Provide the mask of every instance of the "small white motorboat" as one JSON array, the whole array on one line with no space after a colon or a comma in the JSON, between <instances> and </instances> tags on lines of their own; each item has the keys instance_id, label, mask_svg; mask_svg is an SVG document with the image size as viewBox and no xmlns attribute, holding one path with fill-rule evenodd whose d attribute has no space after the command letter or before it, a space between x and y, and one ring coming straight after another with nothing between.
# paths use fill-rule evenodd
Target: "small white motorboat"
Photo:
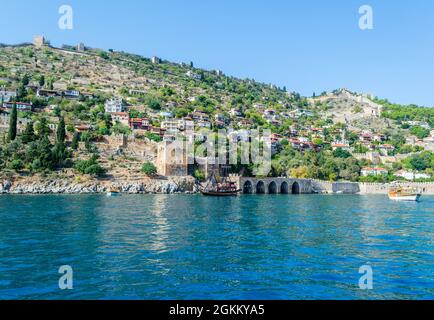
<instances>
[{"instance_id":1,"label":"small white motorboat","mask_svg":"<svg viewBox=\"0 0 434 320\"><path fill-rule=\"evenodd\" d=\"M111 189L107 192L106 196L107 194L107 197L111 197L120 196L122 195L120 191L117 189Z\"/></svg>"},{"instance_id":2,"label":"small white motorboat","mask_svg":"<svg viewBox=\"0 0 434 320\"><path fill-rule=\"evenodd\" d=\"M388 193L389 199L397 201L411 201L415 202L419 201L422 195L422 194L415 189L413 188L396 187L391 189Z\"/></svg>"}]
</instances>

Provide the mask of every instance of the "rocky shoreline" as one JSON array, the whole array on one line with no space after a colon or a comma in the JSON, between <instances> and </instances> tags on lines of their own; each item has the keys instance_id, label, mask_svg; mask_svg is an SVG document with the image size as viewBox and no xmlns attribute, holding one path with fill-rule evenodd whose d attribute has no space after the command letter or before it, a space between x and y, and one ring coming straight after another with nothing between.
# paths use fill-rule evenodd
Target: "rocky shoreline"
<instances>
[{"instance_id":1,"label":"rocky shoreline","mask_svg":"<svg viewBox=\"0 0 434 320\"><path fill-rule=\"evenodd\" d=\"M110 189L115 188L126 194L165 194L186 193L191 194L197 192L194 178L190 177L175 177L177 178L159 179L150 179L146 181L139 181L135 182L127 181L100 181L96 180L79 183L66 180L59 180L59 179L43 181L17 181L13 182L9 180L0 181L0 194L102 194L108 192Z\"/></svg>"}]
</instances>

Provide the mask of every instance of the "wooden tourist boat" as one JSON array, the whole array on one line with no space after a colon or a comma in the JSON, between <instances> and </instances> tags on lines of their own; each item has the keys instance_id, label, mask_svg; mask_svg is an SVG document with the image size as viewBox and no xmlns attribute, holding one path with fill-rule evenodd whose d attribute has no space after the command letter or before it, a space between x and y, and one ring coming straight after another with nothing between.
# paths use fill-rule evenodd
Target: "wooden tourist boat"
<instances>
[{"instance_id":1,"label":"wooden tourist boat","mask_svg":"<svg viewBox=\"0 0 434 320\"><path fill-rule=\"evenodd\" d=\"M207 196L222 197L233 196L237 196L242 190L238 189L235 182L229 181L225 178L222 178L222 181L218 182L214 174L213 174L207 182L206 186L203 188L198 188L202 195Z\"/></svg>"}]
</instances>

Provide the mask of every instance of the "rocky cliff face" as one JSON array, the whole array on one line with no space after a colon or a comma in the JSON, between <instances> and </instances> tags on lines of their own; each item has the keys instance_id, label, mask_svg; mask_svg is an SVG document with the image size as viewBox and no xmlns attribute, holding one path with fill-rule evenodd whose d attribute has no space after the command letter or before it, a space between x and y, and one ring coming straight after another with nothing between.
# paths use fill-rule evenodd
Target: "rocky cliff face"
<instances>
[{"instance_id":1,"label":"rocky cliff face","mask_svg":"<svg viewBox=\"0 0 434 320\"><path fill-rule=\"evenodd\" d=\"M162 194L183 193L193 193L197 192L195 185L194 177L173 177L166 180L160 179L154 179L141 182L117 181L108 183L96 180L83 183L76 183L66 180L52 180L32 182L27 181L17 182L12 182L7 180L0 182L0 193L15 194L93 194L104 193L113 188L119 189L122 193L135 194L160 193Z\"/></svg>"}]
</instances>

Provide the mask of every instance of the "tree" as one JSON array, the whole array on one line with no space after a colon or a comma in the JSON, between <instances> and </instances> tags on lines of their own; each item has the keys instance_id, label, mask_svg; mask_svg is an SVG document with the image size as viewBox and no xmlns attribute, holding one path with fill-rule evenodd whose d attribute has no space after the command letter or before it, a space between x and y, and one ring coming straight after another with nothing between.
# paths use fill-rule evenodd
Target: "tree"
<instances>
[{"instance_id":1,"label":"tree","mask_svg":"<svg viewBox=\"0 0 434 320\"><path fill-rule=\"evenodd\" d=\"M426 151L419 154L416 154L412 156L405 159L404 162L405 166L411 169L418 171L423 171L434 166L434 154L428 151Z\"/></svg>"},{"instance_id":2,"label":"tree","mask_svg":"<svg viewBox=\"0 0 434 320\"><path fill-rule=\"evenodd\" d=\"M148 176L153 176L157 174L157 169L154 164L151 163L151 162L147 162L143 164L141 171Z\"/></svg>"},{"instance_id":3,"label":"tree","mask_svg":"<svg viewBox=\"0 0 434 320\"><path fill-rule=\"evenodd\" d=\"M301 166L303 167L294 168L290 170L290 176L294 178L302 178L300 179L308 178L309 174L308 173L308 168L305 166Z\"/></svg>"},{"instance_id":4,"label":"tree","mask_svg":"<svg viewBox=\"0 0 434 320\"><path fill-rule=\"evenodd\" d=\"M430 130L424 128L420 126L415 126L410 130L411 134L415 135L418 139L422 139L427 138L430 134Z\"/></svg>"},{"instance_id":5,"label":"tree","mask_svg":"<svg viewBox=\"0 0 434 320\"><path fill-rule=\"evenodd\" d=\"M35 140L34 124L33 121L31 121L27 123L25 130L21 137L22 142L25 144L27 144Z\"/></svg>"},{"instance_id":6,"label":"tree","mask_svg":"<svg viewBox=\"0 0 434 320\"><path fill-rule=\"evenodd\" d=\"M25 86L23 84L19 84L17 91L17 98L19 99L23 98L27 95L27 91Z\"/></svg>"},{"instance_id":7,"label":"tree","mask_svg":"<svg viewBox=\"0 0 434 320\"><path fill-rule=\"evenodd\" d=\"M337 148L334 152L333 150L333 156L337 158L343 158L345 159L351 157L351 153L341 148Z\"/></svg>"},{"instance_id":8,"label":"tree","mask_svg":"<svg viewBox=\"0 0 434 320\"><path fill-rule=\"evenodd\" d=\"M97 55L103 59L108 60L110 58L108 54L106 52L102 51Z\"/></svg>"},{"instance_id":9,"label":"tree","mask_svg":"<svg viewBox=\"0 0 434 320\"><path fill-rule=\"evenodd\" d=\"M46 169L53 169L54 167L54 162L52 150L52 146L47 135L42 137L37 146L37 158L40 162L40 167Z\"/></svg>"},{"instance_id":10,"label":"tree","mask_svg":"<svg viewBox=\"0 0 434 320\"><path fill-rule=\"evenodd\" d=\"M154 97L149 97L146 102L149 107L150 108L154 110L160 110L161 108L161 104L160 100Z\"/></svg>"},{"instance_id":11,"label":"tree","mask_svg":"<svg viewBox=\"0 0 434 320\"><path fill-rule=\"evenodd\" d=\"M11 115L10 116L9 127L8 136L8 140L11 141L15 140L17 133L17 108L16 103L15 103L12 109Z\"/></svg>"},{"instance_id":12,"label":"tree","mask_svg":"<svg viewBox=\"0 0 434 320\"><path fill-rule=\"evenodd\" d=\"M71 149L76 150L77 150L79 145L79 141L80 137L78 132L74 132L73 137L71 144Z\"/></svg>"},{"instance_id":13,"label":"tree","mask_svg":"<svg viewBox=\"0 0 434 320\"><path fill-rule=\"evenodd\" d=\"M23 161L19 159L16 159L12 161L9 166L11 170L12 169L17 171L23 169L24 167Z\"/></svg>"},{"instance_id":14,"label":"tree","mask_svg":"<svg viewBox=\"0 0 434 320\"><path fill-rule=\"evenodd\" d=\"M41 138L50 134L50 129L48 125L47 120L45 117L43 117L36 123L35 128L37 132L38 137Z\"/></svg>"},{"instance_id":15,"label":"tree","mask_svg":"<svg viewBox=\"0 0 434 320\"><path fill-rule=\"evenodd\" d=\"M21 82L21 83L23 86L27 86L29 84L30 80L30 78L28 74L25 74L22 79Z\"/></svg>"},{"instance_id":16,"label":"tree","mask_svg":"<svg viewBox=\"0 0 434 320\"><path fill-rule=\"evenodd\" d=\"M57 135L56 133L57 142L60 143L64 143L66 135L65 122L63 117L60 117L59 122L57 129Z\"/></svg>"},{"instance_id":17,"label":"tree","mask_svg":"<svg viewBox=\"0 0 434 320\"><path fill-rule=\"evenodd\" d=\"M39 79L39 83L40 87L43 87L45 84L45 76L43 75L41 75Z\"/></svg>"}]
</instances>

